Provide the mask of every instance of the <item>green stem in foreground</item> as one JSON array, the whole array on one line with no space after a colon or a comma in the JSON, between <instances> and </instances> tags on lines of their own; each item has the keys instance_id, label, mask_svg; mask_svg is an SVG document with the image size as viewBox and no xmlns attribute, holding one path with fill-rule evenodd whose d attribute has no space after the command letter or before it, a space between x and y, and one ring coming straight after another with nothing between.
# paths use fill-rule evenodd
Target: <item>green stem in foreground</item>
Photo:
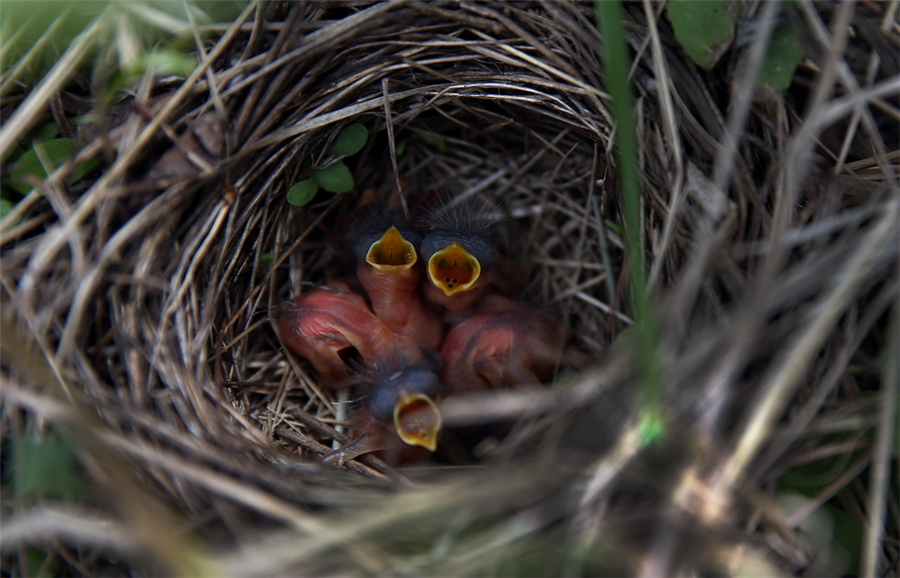
<instances>
[{"instance_id":1,"label":"green stem in foreground","mask_svg":"<svg viewBox=\"0 0 900 578\"><path fill-rule=\"evenodd\" d=\"M643 400L642 430L645 442L657 440L662 434L661 397L661 379L657 324L647 290L646 260L642 248L642 233L641 196L637 157L637 139L633 116L633 99L629 76L630 61L624 35L622 5L620 0L595 0L597 23L601 33L608 90L611 96L611 113L616 123L615 138L624 208L626 252L630 278L630 286L633 303L632 311L636 322L637 356Z\"/></svg>"}]
</instances>

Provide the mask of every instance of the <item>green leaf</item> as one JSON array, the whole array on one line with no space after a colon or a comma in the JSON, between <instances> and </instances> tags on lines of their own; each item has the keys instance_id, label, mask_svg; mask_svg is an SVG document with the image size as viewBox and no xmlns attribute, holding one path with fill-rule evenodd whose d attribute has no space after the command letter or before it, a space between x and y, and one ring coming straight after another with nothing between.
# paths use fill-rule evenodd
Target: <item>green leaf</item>
<instances>
[{"instance_id":1,"label":"green leaf","mask_svg":"<svg viewBox=\"0 0 900 578\"><path fill-rule=\"evenodd\" d=\"M76 163L71 176L69 180L69 184L75 183L87 174L101 162L101 158L94 158Z\"/></svg>"},{"instance_id":2,"label":"green leaf","mask_svg":"<svg viewBox=\"0 0 900 578\"><path fill-rule=\"evenodd\" d=\"M168 49L150 51L143 54L133 62L116 73L104 89L101 101L105 108L119 92L138 81L141 77L148 73L166 76L170 75L181 76L188 76L198 64L194 56Z\"/></svg>"},{"instance_id":3,"label":"green leaf","mask_svg":"<svg viewBox=\"0 0 900 578\"><path fill-rule=\"evenodd\" d=\"M330 155L339 156L347 156L355 154L361 150L365 145L368 137L368 131L365 126L359 123L355 123L346 127L341 131L329 152Z\"/></svg>"},{"instance_id":4,"label":"green leaf","mask_svg":"<svg viewBox=\"0 0 900 578\"><path fill-rule=\"evenodd\" d=\"M761 67L761 71L756 83L756 88L761 88L767 84L777 91L782 91L788 88L793 78L795 69L805 56L803 50L793 30L789 25L774 30Z\"/></svg>"},{"instance_id":5,"label":"green leaf","mask_svg":"<svg viewBox=\"0 0 900 578\"><path fill-rule=\"evenodd\" d=\"M402 157L406 150L408 142L406 139L402 139L396 146L396 154L398 157Z\"/></svg>"},{"instance_id":6,"label":"green leaf","mask_svg":"<svg viewBox=\"0 0 900 578\"><path fill-rule=\"evenodd\" d=\"M11 185L22 194L28 193L33 187L22 179L28 176L32 176L42 180L46 178L48 174L37 151L40 146L43 157L51 163L51 169L57 168L70 158L74 156L83 145L71 139L61 138L39 143L35 143L35 147L25 152L19 160L11 176Z\"/></svg>"},{"instance_id":7,"label":"green leaf","mask_svg":"<svg viewBox=\"0 0 900 578\"><path fill-rule=\"evenodd\" d=\"M639 428L641 441L644 446L661 444L664 440L665 434L665 427L664 422L659 410L652 404L648 404L642 408Z\"/></svg>"},{"instance_id":8,"label":"green leaf","mask_svg":"<svg viewBox=\"0 0 900 578\"><path fill-rule=\"evenodd\" d=\"M834 522L832 545L829 551L829 556L832 560L832 568L839 569L840 575L859 575L860 567L862 541L860 537L864 534L865 529L857 518L826 502L822 509L830 514Z\"/></svg>"},{"instance_id":9,"label":"green leaf","mask_svg":"<svg viewBox=\"0 0 900 578\"><path fill-rule=\"evenodd\" d=\"M133 63L124 69L125 73L141 74L147 71L152 71L158 74L188 76L198 64L195 56L167 49L147 51Z\"/></svg>"},{"instance_id":10,"label":"green leaf","mask_svg":"<svg viewBox=\"0 0 900 578\"><path fill-rule=\"evenodd\" d=\"M51 436L44 439L29 437L17 438L13 443L13 486L16 499L29 501L44 498L54 498L71 499L87 487L79 471L79 463L73 447L68 441Z\"/></svg>"},{"instance_id":11,"label":"green leaf","mask_svg":"<svg viewBox=\"0 0 900 578\"><path fill-rule=\"evenodd\" d=\"M691 59L706 70L711 69L728 49L734 37L735 16L738 11L738 2L731 0L670 0L667 6L667 11L677 39Z\"/></svg>"},{"instance_id":12,"label":"green leaf","mask_svg":"<svg viewBox=\"0 0 900 578\"><path fill-rule=\"evenodd\" d=\"M604 222L607 229L616 234L620 236L624 237L624 230L621 225L615 222L605 218Z\"/></svg>"},{"instance_id":13,"label":"green leaf","mask_svg":"<svg viewBox=\"0 0 900 578\"><path fill-rule=\"evenodd\" d=\"M335 162L327 167L313 170L313 177L318 184L324 189L332 193L343 193L350 192L354 187L354 181L349 169L343 162Z\"/></svg>"},{"instance_id":14,"label":"green leaf","mask_svg":"<svg viewBox=\"0 0 900 578\"><path fill-rule=\"evenodd\" d=\"M21 561L24 565L23 572L19 575L30 576L34 576L37 578L48 578L54 576L59 576L62 570L58 560L46 552L37 548L27 546L24 550L24 556Z\"/></svg>"},{"instance_id":15,"label":"green leaf","mask_svg":"<svg viewBox=\"0 0 900 578\"><path fill-rule=\"evenodd\" d=\"M294 206L303 206L309 203L314 197L319 187L314 178L308 178L293 185L288 192L287 197L288 203Z\"/></svg>"},{"instance_id":16,"label":"green leaf","mask_svg":"<svg viewBox=\"0 0 900 578\"><path fill-rule=\"evenodd\" d=\"M447 142L443 138L436 136L424 133L418 133L421 138L427 143L433 146L443 153L447 152L448 148Z\"/></svg>"},{"instance_id":17,"label":"green leaf","mask_svg":"<svg viewBox=\"0 0 900 578\"><path fill-rule=\"evenodd\" d=\"M15 203L8 199L4 198L0 198L0 221L4 218L12 211L15 206Z\"/></svg>"},{"instance_id":18,"label":"green leaf","mask_svg":"<svg viewBox=\"0 0 900 578\"><path fill-rule=\"evenodd\" d=\"M33 143L45 142L57 136L60 132L60 126L55 122L50 122L37 129L30 135Z\"/></svg>"},{"instance_id":19,"label":"green leaf","mask_svg":"<svg viewBox=\"0 0 900 578\"><path fill-rule=\"evenodd\" d=\"M50 164L49 169L53 171L75 156L80 149L84 147L84 143L66 138L59 138L40 143L35 143L35 147L25 152L19 160L11 176L10 185L22 194L28 194L34 187L25 179L29 176L42 180L49 176L41 157ZM76 164L68 183L73 183L80 179L99 163L101 159L90 159ZM37 154L40 149L41 155Z\"/></svg>"}]
</instances>

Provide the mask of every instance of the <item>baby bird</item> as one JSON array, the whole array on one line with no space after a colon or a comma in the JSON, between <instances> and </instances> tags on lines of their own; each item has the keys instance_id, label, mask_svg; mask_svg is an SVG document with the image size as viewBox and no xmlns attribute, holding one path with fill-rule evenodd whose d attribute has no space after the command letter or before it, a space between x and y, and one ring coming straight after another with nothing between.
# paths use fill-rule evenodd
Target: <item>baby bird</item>
<instances>
[{"instance_id":1,"label":"baby bird","mask_svg":"<svg viewBox=\"0 0 900 578\"><path fill-rule=\"evenodd\" d=\"M418 288L423 275L423 268L418 256L417 246L422 237L410 228L403 225L400 219L370 210L361 218L357 228L362 230L354 244L354 250L357 260L357 277L368 295L375 315L389 328L395 332L415 340L422 346L438 350L444 338L444 325L431 311L423 300Z\"/></svg>"},{"instance_id":2,"label":"baby bird","mask_svg":"<svg viewBox=\"0 0 900 578\"><path fill-rule=\"evenodd\" d=\"M355 387L358 392L368 396L368 404L354 421L354 428L360 438L328 457L330 462L340 464L361 454L392 447L396 454L404 444L425 448L429 453L435 450L441 429L441 417L434 400L438 392L441 367L437 354L419 346L415 340L393 332L372 313L362 296L352 292L346 284L337 282L328 287L320 288L294 298L278 310L275 319L279 336L284 346L310 362L324 385L333 389Z\"/></svg>"},{"instance_id":3,"label":"baby bird","mask_svg":"<svg viewBox=\"0 0 900 578\"><path fill-rule=\"evenodd\" d=\"M368 391L367 397L363 406L352 419L352 427L356 439L324 458L324 462L339 465L364 453L377 452L390 463L400 463L424 459L436 449L442 426L442 419L436 403L440 386L438 376L433 367L414 366L405 368L377 378L375 383L365 383L358 388L361 392Z\"/></svg>"},{"instance_id":4,"label":"baby bird","mask_svg":"<svg viewBox=\"0 0 900 578\"><path fill-rule=\"evenodd\" d=\"M494 265L497 259L497 254L491 235L493 227L500 219L499 212L486 209L480 202L469 200L448 204L432 212L427 221L432 230L424 238L420 246L422 256L426 263L427 280L424 289L426 299L452 312L460 312L469 308L491 290L491 286L501 284Z\"/></svg>"},{"instance_id":5,"label":"baby bird","mask_svg":"<svg viewBox=\"0 0 900 578\"><path fill-rule=\"evenodd\" d=\"M564 328L558 323L511 299L498 295L489 295L482 301L477 312L451 329L442 348L442 357L445 363L441 381L447 396L460 392L542 383L550 378L560 358L565 338Z\"/></svg>"},{"instance_id":6,"label":"baby bird","mask_svg":"<svg viewBox=\"0 0 900 578\"><path fill-rule=\"evenodd\" d=\"M366 367L377 368L383 359L392 359L399 364L414 365L421 361L422 353L417 343L410 338L394 333L372 313L362 296L352 292L345 283L335 282L329 287L323 287L295 297L277 310L275 318L279 336L284 346L310 362L324 385L333 389L343 389L355 383L358 373Z\"/></svg>"}]
</instances>

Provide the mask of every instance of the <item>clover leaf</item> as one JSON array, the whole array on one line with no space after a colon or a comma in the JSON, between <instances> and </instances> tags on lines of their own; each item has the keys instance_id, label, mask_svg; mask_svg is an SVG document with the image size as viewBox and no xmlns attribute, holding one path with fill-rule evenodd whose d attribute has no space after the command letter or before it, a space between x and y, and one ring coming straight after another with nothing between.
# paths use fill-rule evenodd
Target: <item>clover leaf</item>
<instances>
[{"instance_id":1,"label":"clover leaf","mask_svg":"<svg viewBox=\"0 0 900 578\"><path fill-rule=\"evenodd\" d=\"M354 181L351 173L347 165L339 161L320 169L313 170L313 177L320 187L332 193L343 193L350 192L354 186Z\"/></svg>"},{"instance_id":2,"label":"clover leaf","mask_svg":"<svg viewBox=\"0 0 900 578\"><path fill-rule=\"evenodd\" d=\"M365 146L368 136L368 131L365 126L359 123L354 123L342 129L329 152L330 155L339 156L349 156L357 153Z\"/></svg>"},{"instance_id":3,"label":"clover leaf","mask_svg":"<svg viewBox=\"0 0 900 578\"><path fill-rule=\"evenodd\" d=\"M289 204L300 207L309 203L314 197L318 190L319 186L314 178L308 178L293 185L288 192L287 199Z\"/></svg>"}]
</instances>

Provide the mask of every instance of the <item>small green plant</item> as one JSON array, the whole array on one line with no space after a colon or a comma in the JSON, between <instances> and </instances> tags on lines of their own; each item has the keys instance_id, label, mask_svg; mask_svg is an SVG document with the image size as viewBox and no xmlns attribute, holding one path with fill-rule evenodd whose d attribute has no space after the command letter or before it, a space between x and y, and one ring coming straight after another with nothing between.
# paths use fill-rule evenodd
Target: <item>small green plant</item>
<instances>
[{"instance_id":1,"label":"small green plant","mask_svg":"<svg viewBox=\"0 0 900 578\"><path fill-rule=\"evenodd\" d=\"M354 187L355 183L350 169L342 160L359 152L366 144L368 137L368 131L365 126L359 123L355 123L346 127L341 131L328 153L328 157L334 160L325 165L314 169L310 177L294 184L289 190L287 196L288 203L294 206L304 206L312 200L320 187L329 192L336 194L350 192Z\"/></svg>"},{"instance_id":2,"label":"small green plant","mask_svg":"<svg viewBox=\"0 0 900 578\"><path fill-rule=\"evenodd\" d=\"M79 141L66 138L56 138L41 142L35 141L32 148L28 150L19 158L10 180L10 185L21 194L28 194L34 188L33 184L35 180L43 180L52 172L74 157L86 145ZM68 181L70 185L83 177L99 163L100 159L96 158L76 163Z\"/></svg>"},{"instance_id":3,"label":"small green plant","mask_svg":"<svg viewBox=\"0 0 900 578\"><path fill-rule=\"evenodd\" d=\"M148 73L164 76L170 75L181 76L188 76L197 65L197 59L192 55L184 54L171 49L161 49L145 52L132 62L119 70L112 78L103 91L102 102L102 107L107 108L119 92L138 81L143 76Z\"/></svg>"},{"instance_id":4,"label":"small green plant","mask_svg":"<svg viewBox=\"0 0 900 578\"><path fill-rule=\"evenodd\" d=\"M25 576L34 576L37 578L47 578L61 575L62 569L60 564L56 556L35 547L27 547L23 549L22 555L19 561L20 565L20 571L18 575Z\"/></svg>"},{"instance_id":5,"label":"small green plant","mask_svg":"<svg viewBox=\"0 0 900 578\"><path fill-rule=\"evenodd\" d=\"M667 13L677 39L685 51L695 63L707 70L712 69L729 49L736 34L736 22L741 6L740 2L733 0L671 0L667 6ZM773 31L756 83L757 88L770 87L777 91L784 91L790 84L797 66L802 60L804 53L793 29L787 25L782 25Z\"/></svg>"},{"instance_id":6,"label":"small green plant","mask_svg":"<svg viewBox=\"0 0 900 578\"><path fill-rule=\"evenodd\" d=\"M19 503L29 503L44 499L54 499L71 500L85 492L88 486L80 470L80 466L75 447L69 441L51 434L43 437L24 436L13 440L12 452L13 458L13 467L12 478L13 494Z\"/></svg>"},{"instance_id":7,"label":"small green plant","mask_svg":"<svg viewBox=\"0 0 900 578\"><path fill-rule=\"evenodd\" d=\"M449 150L449 146L446 140L438 136L418 131L413 131L413 140L421 140L421 141L442 153L445 153ZM401 139L400 139L396 146L396 154L398 158L404 155L411 139L406 137Z\"/></svg>"},{"instance_id":8,"label":"small green plant","mask_svg":"<svg viewBox=\"0 0 900 578\"><path fill-rule=\"evenodd\" d=\"M0 219L4 218L12 211L15 206L15 202L11 200L4 197L0 197Z\"/></svg>"},{"instance_id":9,"label":"small green plant","mask_svg":"<svg viewBox=\"0 0 900 578\"><path fill-rule=\"evenodd\" d=\"M416 134L426 142L436 148L439 152L443 153L447 152L449 148L447 142L443 138L429 134L416 131Z\"/></svg>"},{"instance_id":10,"label":"small green plant","mask_svg":"<svg viewBox=\"0 0 900 578\"><path fill-rule=\"evenodd\" d=\"M762 64L760 73L756 81L756 88L762 88L767 85L777 91L782 91L788 88L793 78L795 70L804 57L804 52L796 35L791 27L784 26L776 29L773 33Z\"/></svg>"},{"instance_id":11,"label":"small green plant","mask_svg":"<svg viewBox=\"0 0 900 578\"><path fill-rule=\"evenodd\" d=\"M73 158L86 145L79 141L66 138L57 138L60 132L59 124L50 122L34 130L24 138L22 144L15 147L10 156L14 168L8 180L4 180L0 195L0 219L4 219L15 207L21 198L33 191L35 183L46 179L48 175ZM101 159L92 159L75 163L67 184L73 184L87 174L99 163ZM18 221L7 224L7 228L14 226Z\"/></svg>"},{"instance_id":12,"label":"small green plant","mask_svg":"<svg viewBox=\"0 0 900 578\"><path fill-rule=\"evenodd\" d=\"M827 561L837 575L859 575L860 561L862 557L862 542L859 538L865 534L862 523L839 505L850 503L846 490L843 497L837 496L811 510L798 526L799 533L819 550L833 559ZM804 463L790 469L776 480L776 498L789 512L806 508L828 489L829 484L833 483L841 473L864 457L864 451L858 450L850 453ZM854 436L837 436L845 441Z\"/></svg>"},{"instance_id":13,"label":"small green plant","mask_svg":"<svg viewBox=\"0 0 900 578\"><path fill-rule=\"evenodd\" d=\"M667 6L668 16L672 24L677 39L687 53L695 63L706 69L711 69L726 51L734 38L735 20L740 4L732 0L712 0L708 1L688 0L671 0Z\"/></svg>"}]
</instances>

